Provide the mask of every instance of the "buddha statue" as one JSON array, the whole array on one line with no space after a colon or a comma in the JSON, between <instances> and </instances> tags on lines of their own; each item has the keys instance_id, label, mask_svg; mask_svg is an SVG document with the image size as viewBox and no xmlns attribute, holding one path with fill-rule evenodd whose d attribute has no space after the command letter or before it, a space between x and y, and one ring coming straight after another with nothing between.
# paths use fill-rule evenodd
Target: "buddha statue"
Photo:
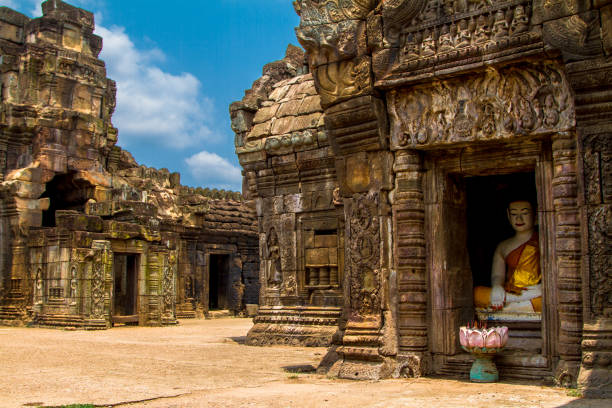
<instances>
[{"instance_id":1,"label":"buddha statue","mask_svg":"<svg viewBox=\"0 0 612 408\"><path fill-rule=\"evenodd\" d=\"M474 288L474 302L477 309L496 312L540 313L542 309L542 294L538 234L535 228L535 219L533 207L529 201L512 201L507 208L508 218L512 227L516 231L514 236L501 242L496 248L493 258L491 276L491 288L481 286Z\"/></svg>"}]
</instances>

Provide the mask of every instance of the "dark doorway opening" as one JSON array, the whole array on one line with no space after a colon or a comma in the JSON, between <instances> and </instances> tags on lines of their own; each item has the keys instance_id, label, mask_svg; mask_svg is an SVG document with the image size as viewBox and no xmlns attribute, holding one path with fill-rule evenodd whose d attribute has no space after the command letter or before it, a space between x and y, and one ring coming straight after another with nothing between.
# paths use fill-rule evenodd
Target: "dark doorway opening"
<instances>
[{"instance_id":1,"label":"dark doorway opening","mask_svg":"<svg viewBox=\"0 0 612 408\"><path fill-rule=\"evenodd\" d=\"M136 254L115 254L114 259L114 282L113 293L112 308L113 323L138 323L138 318L137 310L138 302L138 260L139 256Z\"/></svg>"},{"instance_id":2,"label":"dark doorway opening","mask_svg":"<svg viewBox=\"0 0 612 408\"><path fill-rule=\"evenodd\" d=\"M525 200L530 201L537 214L537 197L535 172L525 172L505 175L470 177L466 178L467 208L467 245L474 286L491 286L491 269L494 252L500 242L513 236L514 232L508 220L506 210L509 202L517 200Z\"/></svg>"},{"instance_id":3,"label":"dark doorway opening","mask_svg":"<svg viewBox=\"0 0 612 408\"><path fill-rule=\"evenodd\" d=\"M73 210L83 212L85 205L89 199L94 197L95 187L87 181L75 178L76 172L71 172L64 174L59 174L46 184L46 189L40 198L50 198L50 204L48 210L43 211L42 224L43 227L56 227L55 214L57 210Z\"/></svg>"},{"instance_id":4,"label":"dark doorway opening","mask_svg":"<svg viewBox=\"0 0 612 408\"><path fill-rule=\"evenodd\" d=\"M210 254L209 295L209 310L229 309L229 255Z\"/></svg>"}]
</instances>

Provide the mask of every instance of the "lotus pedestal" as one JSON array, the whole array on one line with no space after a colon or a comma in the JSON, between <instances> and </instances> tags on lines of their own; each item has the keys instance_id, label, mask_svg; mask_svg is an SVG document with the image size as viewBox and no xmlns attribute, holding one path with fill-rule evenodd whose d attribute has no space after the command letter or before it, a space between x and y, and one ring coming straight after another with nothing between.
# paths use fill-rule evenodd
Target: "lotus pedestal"
<instances>
[{"instance_id":1,"label":"lotus pedestal","mask_svg":"<svg viewBox=\"0 0 612 408\"><path fill-rule=\"evenodd\" d=\"M470 371L470 382L487 383L497 382L499 379L499 373L493 359L496 353L502 349L496 348L470 348L462 347L467 351L473 354L475 358Z\"/></svg>"}]
</instances>

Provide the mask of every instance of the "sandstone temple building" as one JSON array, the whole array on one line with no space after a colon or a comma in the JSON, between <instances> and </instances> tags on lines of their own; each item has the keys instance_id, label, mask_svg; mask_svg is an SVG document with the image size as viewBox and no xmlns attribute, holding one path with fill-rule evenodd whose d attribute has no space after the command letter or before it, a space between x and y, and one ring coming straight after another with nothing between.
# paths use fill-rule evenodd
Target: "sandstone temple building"
<instances>
[{"instance_id":1,"label":"sandstone temple building","mask_svg":"<svg viewBox=\"0 0 612 408\"><path fill-rule=\"evenodd\" d=\"M466 376L473 358L460 347L459 328L474 319L509 327L510 341L497 360L503 377L525 379L554 378L558 384L582 386L587 396L612 396L612 288L611 271L612 0L295 0L301 20L296 36L306 52L290 45L284 59L265 65L262 76L230 110L237 152L244 174L243 194L181 186L179 174L138 165L130 154L117 146L118 132L111 123L117 89L99 58L103 40L94 34L93 14L56 0L47 0L41 18L32 19L0 6L0 321L5 324L107 328L117 323L164 325L222 308L240 312L248 303L261 305L246 340L249 345L286 344L329 347L319 369L337 377L359 379L429 375Z\"/></svg>"},{"instance_id":2,"label":"sandstone temple building","mask_svg":"<svg viewBox=\"0 0 612 408\"><path fill-rule=\"evenodd\" d=\"M0 322L7 324L31 323L36 325L102 329L118 323L137 323L141 325L164 325L176 323L177 318L202 316L212 309L228 309L240 312L246 303L258 303L258 240L255 214L238 193L181 186L179 174L138 165L129 153L116 146L118 133L110 121L115 107L116 84L106 77L105 63L98 58L103 39L94 34L94 15L58 0L43 2L43 17L31 19L6 7L0 8Z\"/></svg>"},{"instance_id":3,"label":"sandstone temple building","mask_svg":"<svg viewBox=\"0 0 612 408\"><path fill-rule=\"evenodd\" d=\"M472 359L459 345L459 327L476 318L501 323L510 328L510 342L497 361L503 376L526 379L555 378L559 384L584 386L586 395L611 395L612 385L611 175L612 95L612 1L602 0L298 0L293 3L301 19L296 36L306 51L305 63L291 48L285 61L293 56L296 76L275 80L283 61L270 64L243 100L230 107L237 152L245 175L244 195L255 202L259 223L260 311L246 341L250 344L329 345L329 351L319 367L341 378L370 379L431 374L466 375Z\"/></svg>"}]
</instances>

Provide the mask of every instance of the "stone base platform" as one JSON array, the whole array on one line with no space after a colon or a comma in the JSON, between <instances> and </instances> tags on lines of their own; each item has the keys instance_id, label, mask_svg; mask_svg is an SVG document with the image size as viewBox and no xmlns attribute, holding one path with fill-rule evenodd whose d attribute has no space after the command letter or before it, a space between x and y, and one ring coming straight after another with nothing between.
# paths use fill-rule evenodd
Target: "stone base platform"
<instances>
[{"instance_id":1,"label":"stone base platform","mask_svg":"<svg viewBox=\"0 0 612 408\"><path fill-rule=\"evenodd\" d=\"M262 306L254 320L255 325L251 329L247 335L247 344L261 346L266 345L281 344L312 347L325 347L331 344L333 335L337 332L338 324L342 311L340 307L274 306Z\"/></svg>"}]
</instances>

